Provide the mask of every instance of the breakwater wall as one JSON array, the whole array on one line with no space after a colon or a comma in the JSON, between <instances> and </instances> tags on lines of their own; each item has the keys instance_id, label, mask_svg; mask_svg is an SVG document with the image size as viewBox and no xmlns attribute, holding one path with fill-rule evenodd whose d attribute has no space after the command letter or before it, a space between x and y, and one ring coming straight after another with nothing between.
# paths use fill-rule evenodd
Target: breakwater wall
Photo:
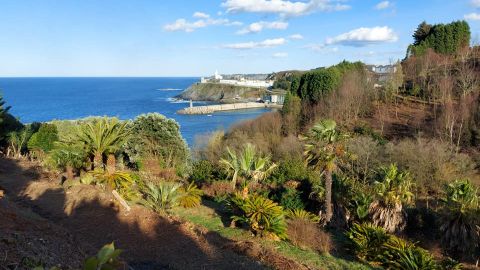
<instances>
[{"instance_id":1,"label":"breakwater wall","mask_svg":"<svg viewBox=\"0 0 480 270\"><path fill-rule=\"evenodd\" d=\"M271 104L252 102L248 102L244 103L236 103L228 104L210 105L204 106L188 107L181 110L177 111L178 114L211 114L218 111L223 111L240 110L244 109L267 108L282 108L282 105L275 104Z\"/></svg>"}]
</instances>

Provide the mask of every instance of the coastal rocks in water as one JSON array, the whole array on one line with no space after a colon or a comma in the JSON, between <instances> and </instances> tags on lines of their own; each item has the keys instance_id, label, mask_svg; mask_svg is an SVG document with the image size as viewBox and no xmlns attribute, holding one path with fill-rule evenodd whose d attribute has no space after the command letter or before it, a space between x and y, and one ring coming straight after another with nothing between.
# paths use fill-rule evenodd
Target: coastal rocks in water
<instances>
[{"instance_id":1,"label":"coastal rocks in water","mask_svg":"<svg viewBox=\"0 0 480 270\"><path fill-rule=\"evenodd\" d=\"M230 103L236 101L240 101L244 102L255 101L260 98L264 96L266 92L266 88L248 87L244 86L234 85L215 83L197 83L192 85L187 89L175 98L187 100L200 101L212 101L226 103Z\"/></svg>"}]
</instances>

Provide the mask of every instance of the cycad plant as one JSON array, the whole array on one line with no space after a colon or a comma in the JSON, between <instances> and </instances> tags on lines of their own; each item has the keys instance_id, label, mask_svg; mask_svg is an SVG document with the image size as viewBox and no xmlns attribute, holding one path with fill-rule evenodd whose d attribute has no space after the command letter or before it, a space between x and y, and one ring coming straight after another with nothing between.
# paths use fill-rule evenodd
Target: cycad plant
<instances>
[{"instance_id":1,"label":"cycad plant","mask_svg":"<svg viewBox=\"0 0 480 270\"><path fill-rule=\"evenodd\" d=\"M173 182L161 182L156 184L148 183L144 191L145 198L142 202L142 204L150 208L158 213L164 213L168 211L175 206L179 205L179 200L181 195L180 192L181 184Z\"/></svg>"},{"instance_id":2,"label":"cycad plant","mask_svg":"<svg viewBox=\"0 0 480 270\"><path fill-rule=\"evenodd\" d=\"M238 215L231 216L234 221L239 221L248 225L251 230L257 235L270 237L276 240L281 239L286 239L286 223L283 208L271 200L260 195L253 194L246 197L239 194L236 194L232 197L231 202L238 210Z\"/></svg>"},{"instance_id":3,"label":"cycad plant","mask_svg":"<svg viewBox=\"0 0 480 270\"><path fill-rule=\"evenodd\" d=\"M234 188L238 182L238 178L241 177L245 180L256 183L265 179L272 173L277 166L275 163L272 163L269 156L261 156L252 144L246 144L243 150L239 154L227 147L227 157L220 160L220 163L224 169L232 178L231 183Z\"/></svg>"},{"instance_id":4,"label":"cycad plant","mask_svg":"<svg viewBox=\"0 0 480 270\"><path fill-rule=\"evenodd\" d=\"M181 193L180 197L179 202L180 205L186 208L191 208L200 205L202 194L203 196L203 191L196 186L194 182L193 182L188 185L187 186L180 189Z\"/></svg>"},{"instance_id":5,"label":"cycad plant","mask_svg":"<svg viewBox=\"0 0 480 270\"><path fill-rule=\"evenodd\" d=\"M413 194L411 191L413 183L411 178L408 172L400 172L395 164L391 164L390 166L381 168L380 179L374 183L375 195L376 198L370 206L369 211L372 221L376 225L384 228L388 232L402 231L406 224L406 213L404 207L405 204L410 204L413 199Z\"/></svg>"},{"instance_id":6,"label":"cycad plant","mask_svg":"<svg viewBox=\"0 0 480 270\"><path fill-rule=\"evenodd\" d=\"M346 136L345 134L341 134L337 129L336 122L332 120L328 119L320 122L312 128L307 136L302 139L306 140L304 155L306 163L307 165L316 171L320 172L320 176L325 178L325 220L328 224L333 216L332 195L332 181L333 174L338 170L338 165L342 158L346 157L346 152L342 143Z\"/></svg>"},{"instance_id":7,"label":"cycad plant","mask_svg":"<svg viewBox=\"0 0 480 270\"><path fill-rule=\"evenodd\" d=\"M119 151L126 141L130 133L127 122L122 122L115 118L102 117L85 123L79 126L75 138L76 141L83 143L86 151L89 155L93 156L93 160L94 168L102 168L104 155L107 155L107 171L112 174L115 170L116 161L115 154Z\"/></svg>"},{"instance_id":8,"label":"cycad plant","mask_svg":"<svg viewBox=\"0 0 480 270\"><path fill-rule=\"evenodd\" d=\"M56 167L65 170L67 175L67 179L74 179L74 171L83 167L85 160L86 156L83 150L79 147L74 145L70 145L58 143L53 150L50 156L51 161L52 160Z\"/></svg>"},{"instance_id":9,"label":"cycad plant","mask_svg":"<svg viewBox=\"0 0 480 270\"><path fill-rule=\"evenodd\" d=\"M462 255L461 257L468 257L465 255L474 255L480 247L480 198L477 190L470 181L466 180L458 180L445 186L445 197L442 199L443 205L440 231L442 232L442 243L446 250L457 256Z\"/></svg>"}]
</instances>

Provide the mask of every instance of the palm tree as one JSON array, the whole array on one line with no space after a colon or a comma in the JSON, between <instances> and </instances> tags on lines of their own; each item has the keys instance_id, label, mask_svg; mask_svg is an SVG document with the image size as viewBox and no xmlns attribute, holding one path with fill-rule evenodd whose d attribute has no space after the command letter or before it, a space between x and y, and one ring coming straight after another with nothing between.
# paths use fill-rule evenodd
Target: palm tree
<instances>
[{"instance_id":1,"label":"palm tree","mask_svg":"<svg viewBox=\"0 0 480 270\"><path fill-rule=\"evenodd\" d=\"M376 194L376 199L371 204L369 208L369 212L374 225L382 227L388 232L392 233L396 231L401 230L405 227L406 221L406 213L402 205L412 203L413 198L413 194L411 191L413 182L408 172L400 172L395 164L391 164L390 166L381 168L381 179L375 182L374 187Z\"/></svg>"},{"instance_id":2,"label":"palm tree","mask_svg":"<svg viewBox=\"0 0 480 270\"><path fill-rule=\"evenodd\" d=\"M84 144L87 153L93 157L94 168L100 168L103 164L103 159L104 155L107 155L107 164L106 168L108 173L114 173L116 161L115 155L125 142L130 134L127 122L121 122L116 118L111 118L103 117L84 124L79 126L76 136L76 140Z\"/></svg>"},{"instance_id":3,"label":"palm tree","mask_svg":"<svg viewBox=\"0 0 480 270\"><path fill-rule=\"evenodd\" d=\"M442 199L443 205L440 231L442 232L442 242L447 251L452 252L456 255L470 255L480 248L480 197L478 191L468 179L463 180L458 180L446 186L445 189L446 196Z\"/></svg>"},{"instance_id":4,"label":"palm tree","mask_svg":"<svg viewBox=\"0 0 480 270\"><path fill-rule=\"evenodd\" d=\"M232 186L235 187L239 176L256 183L263 180L269 176L277 166L275 163L272 163L269 156L260 156L256 151L255 147L251 144L246 144L242 152L238 154L234 152L227 147L227 157L220 160L220 163L224 168L232 177Z\"/></svg>"},{"instance_id":5,"label":"palm tree","mask_svg":"<svg viewBox=\"0 0 480 270\"><path fill-rule=\"evenodd\" d=\"M312 128L307 136L302 138L307 141L304 153L306 164L316 171L320 173L320 177L325 176L325 220L328 224L333 216L332 201L332 175L337 171L339 161L346 156L346 153L342 141L347 137L345 134L341 134L336 128L336 122L333 120L327 119L321 121Z\"/></svg>"}]
</instances>

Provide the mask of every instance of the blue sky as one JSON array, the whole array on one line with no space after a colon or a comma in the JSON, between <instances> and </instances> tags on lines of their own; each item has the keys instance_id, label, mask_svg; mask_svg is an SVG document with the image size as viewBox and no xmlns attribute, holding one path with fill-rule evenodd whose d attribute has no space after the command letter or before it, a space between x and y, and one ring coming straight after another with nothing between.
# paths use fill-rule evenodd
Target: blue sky
<instances>
[{"instance_id":1,"label":"blue sky","mask_svg":"<svg viewBox=\"0 0 480 270\"><path fill-rule=\"evenodd\" d=\"M404 56L407 45L412 42L411 33L423 19L430 23L444 23L466 18L470 24L474 41L480 41L480 0L292 0L112 0L0 0L0 76L197 76L210 75L217 69L222 73L269 73L275 71L291 69L307 69L334 64L344 59L376 64L388 63Z\"/></svg>"}]
</instances>

